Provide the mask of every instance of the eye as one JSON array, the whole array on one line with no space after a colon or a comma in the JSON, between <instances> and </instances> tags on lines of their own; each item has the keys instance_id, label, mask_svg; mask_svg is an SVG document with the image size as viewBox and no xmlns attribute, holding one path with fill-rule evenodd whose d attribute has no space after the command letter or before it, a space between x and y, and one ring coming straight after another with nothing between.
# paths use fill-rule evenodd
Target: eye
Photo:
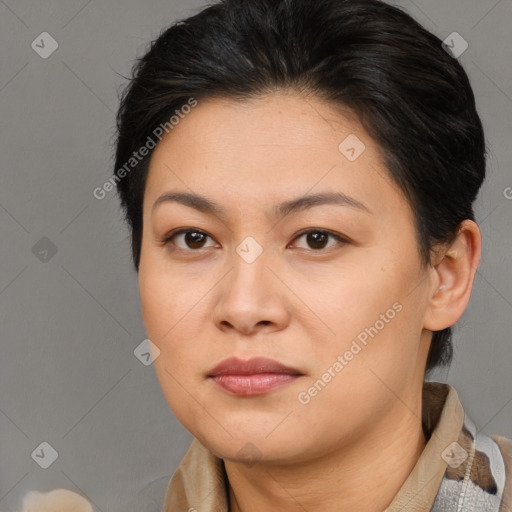
<instances>
[{"instance_id":1,"label":"eye","mask_svg":"<svg viewBox=\"0 0 512 512\"><path fill-rule=\"evenodd\" d=\"M326 248L325 245L329 237L331 237L341 244L349 243L349 240L333 232L328 230L318 229L310 229L299 234L294 240L306 237L306 243L310 245L315 251L321 250Z\"/></svg>"},{"instance_id":2,"label":"eye","mask_svg":"<svg viewBox=\"0 0 512 512\"><path fill-rule=\"evenodd\" d=\"M168 245L170 243L176 247L181 250L195 250L205 248L204 243L207 238L212 238L205 233L199 230L191 228L184 228L180 230L172 233L171 233L165 237L166 238L162 241L164 245ZM175 238L179 238L180 235L185 235L182 239L185 246L181 246L173 241Z\"/></svg>"},{"instance_id":3,"label":"eye","mask_svg":"<svg viewBox=\"0 0 512 512\"><path fill-rule=\"evenodd\" d=\"M193 228L184 228L171 233L162 240L163 245L171 244L180 250L191 251L202 249L206 247L205 242L210 236L204 232ZM349 240L329 230L317 229L309 229L298 234L294 239L295 240L305 237L306 242L313 250L318 251L326 248L326 243L329 237L342 244L349 243ZM185 235L182 239L184 246L181 246L173 240L178 239L181 235Z\"/></svg>"}]
</instances>

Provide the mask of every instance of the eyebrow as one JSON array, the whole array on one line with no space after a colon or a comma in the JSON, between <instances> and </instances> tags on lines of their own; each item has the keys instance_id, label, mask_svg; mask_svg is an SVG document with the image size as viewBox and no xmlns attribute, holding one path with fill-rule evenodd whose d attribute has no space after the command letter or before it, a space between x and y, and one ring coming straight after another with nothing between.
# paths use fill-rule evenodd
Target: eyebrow
<instances>
[{"instance_id":1,"label":"eyebrow","mask_svg":"<svg viewBox=\"0 0 512 512\"><path fill-rule=\"evenodd\" d=\"M371 210L363 203L356 199L341 192L323 192L302 196L291 200L285 201L274 206L269 214L273 218L281 218L292 213L303 211L312 207L322 205L331 204L350 207L371 214ZM197 194L182 192L166 192L157 198L152 207L152 212L161 204L169 202L176 202L195 209L204 213L217 216L220 218L226 218L226 209L215 201L209 198Z\"/></svg>"}]
</instances>

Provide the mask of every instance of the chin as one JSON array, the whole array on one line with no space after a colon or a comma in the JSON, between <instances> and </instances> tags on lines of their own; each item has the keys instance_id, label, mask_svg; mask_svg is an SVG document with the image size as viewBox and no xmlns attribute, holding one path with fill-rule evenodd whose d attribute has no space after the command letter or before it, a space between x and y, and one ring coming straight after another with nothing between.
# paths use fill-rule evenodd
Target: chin
<instances>
[{"instance_id":1,"label":"chin","mask_svg":"<svg viewBox=\"0 0 512 512\"><path fill-rule=\"evenodd\" d=\"M253 465L260 461L271 462L283 462L287 460L291 461L299 453L295 453L298 448L303 452L303 447L299 440L295 441L289 434L285 432L280 435L274 434L267 438L261 434L262 429L252 428L245 431L239 431L235 439L223 430L214 437L211 431L192 433L199 441L215 455L220 458L234 462Z\"/></svg>"}]
</instances>

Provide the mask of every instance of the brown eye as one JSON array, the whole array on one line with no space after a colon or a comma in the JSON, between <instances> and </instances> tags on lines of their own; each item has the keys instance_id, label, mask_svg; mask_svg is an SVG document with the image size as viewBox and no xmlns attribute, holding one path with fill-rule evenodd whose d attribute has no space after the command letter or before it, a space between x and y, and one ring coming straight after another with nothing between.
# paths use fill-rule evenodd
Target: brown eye
<instances>
[{"instance_id":1,"label":"brown eye","mask_svg":"<svg viewBox=\"0 0 512 512\"><path fill-rule=\"evenodd\" d=\"M330 231L324 230L313 229L304 232L297 236L295 240L305 237L306 243L310 246L305 248L311 248L315 250L315 251L325 249L328 242L329 237L333 238L338 242L344 243L348 243L348 240ZM332 244L329 248L337 244Z\"/></svg>"},{"instance_id":2,"label":"brown eye","mask_svg":"<svg viewBox=\"0 0 512 512\"><path fill-rule=\"evenodd\" d=\"M167 236L163 242L166 245L170 243L176 247L181 250L196 250L204 248L206 239L211 237L205 233L201 231L192 229L182 229ZM180 235L184 235L181 240L184 245L180 245L173 240L178 239Z\"/></svg>"}]
</instances>

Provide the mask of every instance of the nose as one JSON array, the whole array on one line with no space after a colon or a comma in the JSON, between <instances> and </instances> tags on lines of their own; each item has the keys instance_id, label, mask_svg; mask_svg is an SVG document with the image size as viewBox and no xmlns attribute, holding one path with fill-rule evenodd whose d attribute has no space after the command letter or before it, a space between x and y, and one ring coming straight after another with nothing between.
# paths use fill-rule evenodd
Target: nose
<instances>
[{"instance_id":1,"label":"nose","mask_svg":"<svg viewBox=\"0 0 512 512\"><path fill-rule=\"evenodd\" d=\"M280 330L286 327L290 321L291 304L289 302L290 291L283 282L284 276L280 276L278 271L272 268L272 264L263 252L256 260L249 263L237 254L233 259L233 266L218 288L213 315L214 322L218 329L226 332L232 330L247 336L262 332L268 333Z\"/></svg>"}]
</instances>

